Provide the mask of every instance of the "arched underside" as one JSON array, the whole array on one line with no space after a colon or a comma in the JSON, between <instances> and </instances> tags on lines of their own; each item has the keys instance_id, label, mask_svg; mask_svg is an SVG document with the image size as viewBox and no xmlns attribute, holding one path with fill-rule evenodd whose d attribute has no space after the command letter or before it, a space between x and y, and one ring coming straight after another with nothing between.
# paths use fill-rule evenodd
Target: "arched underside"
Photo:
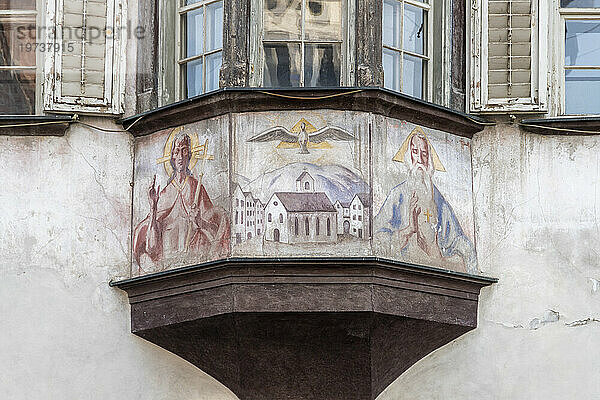
<instances>
[{"instance_id":1,"label":"arched underside","mask_svg":"<svg viewBox=\"0 0 600 400\"><path fill-rule=\"evenodd\" d=\"M478 294L481 288L492 283L493 279L376 259L230 259L113 283L128 292L131 304L132 332L182 357L214 377L230 389L242 400L277 399L328 399L366 400L375 398L404 371L427 354L476 327Z\"/></svg>"}]
</instances>

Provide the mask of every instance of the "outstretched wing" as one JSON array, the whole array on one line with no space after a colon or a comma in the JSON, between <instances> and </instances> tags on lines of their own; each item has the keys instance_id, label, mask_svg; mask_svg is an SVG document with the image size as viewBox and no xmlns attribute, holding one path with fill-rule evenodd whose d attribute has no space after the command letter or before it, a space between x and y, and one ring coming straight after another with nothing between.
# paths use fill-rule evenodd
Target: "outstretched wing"
<instances>
[{"instance_id":1,"label":"outstretched wing","mask_svg":"<svg viewBox=\"0 0 600 400\"><path fill-rule=\"evenodd\" d=\"M271 141L278 140L289 143L297 143L298 137L294 135L285 128L277 126L278 127L271 128L249 139L248 138L248 142L266 142Z\"/></svg>"},{"instance_id":2,"label":"outstretched wing","mask_svg":"<svg viewBox=\"0 0 600 400\"><path fill-rule=\"evenodd\" d=\"M336 141L351 141L356 139L348 132L340 128L334 127L325 127L311 134L310 135L310 142L315 143L320 143L327 140Z\"/></svg>"}]
</instances>

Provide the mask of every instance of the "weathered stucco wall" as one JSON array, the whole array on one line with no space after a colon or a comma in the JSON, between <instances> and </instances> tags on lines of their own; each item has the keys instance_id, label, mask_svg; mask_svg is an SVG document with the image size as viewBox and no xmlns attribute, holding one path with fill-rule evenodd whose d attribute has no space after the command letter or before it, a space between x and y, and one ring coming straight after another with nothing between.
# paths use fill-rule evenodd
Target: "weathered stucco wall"
<instances>
[{"instance_id":1,"label":"weathered stucco wall","mask_svg":"<svg viewBox=\"0 0 600 400\"><path fill-rule=\"evenodd\" d=\"M0 162L7 167L0 174L0 252L0 314L4 323L0 336L0 391L10 399L120 399L124 398L206 400L235 399L233 394L197 368L129 333L129 310L125 294L108 286L108 280L130 276L133 139L127 134L102 133L75 125L62 138L0 137ZM417 363L385 391L378 399L542 399L595 398L600 391L600 282L599 231L600 139L596 137L553 137L521 133L515 126L499 125L476 135L472 142L475 230L481 273L499 278L499 282L481 291L479 327ZM147 167L136 164L144 185L137 186L141 219L148 212L147 183L164 149L164 135L137 143L138 149L147 148ZM450 190L444 193L451 203L460 201L460 191ZM231 190L217 181L207 191ZM214 203L230 209L232 205L216 196ZM218 149L210 163L219 164ZM212 174L230 175L215 167ZM224 128L229 122L210 121ZM237 161L253 159L250 153ZM447 153L439 156L447 164ZM91 120L98 126L103 120Z\"/></svg>"},{"instance_id":2,"label":"weathered stucco wall","mask_svg":"<svg viewBox=\"0 0 600 400\"><path fill-rule=\"evenodd\" d=\"M500 278L498 283L483 289L480 299L478 328L421 360L404 374L380 396L379 400L418 399L595 399L600 391L600 257L600 227L598 223L600 212L600 137L542 136L520 132L515 126L499 125L476 135L473 141L473 160L477 242L480 268L484 274Z\"/></svg>"},{"instance_id":3,"label":"weathered stucco wall","mask_svg":"<svg viewBox=\"0 0 600 400\"><path fill-rule=\"evenodd\" d=\"M128 134L102 133L76 125L68 130L66 137L0 137L0 162L4 167L0 175L0 312L2 323L0 334L0 392L5 399L235 399L229 391L183 360L131 334L129 330L129 307L124 293L107 285L112 278L129 276L132 155L132 139ZM112 129L117 127L95 119L87 121Z\"/></svg>"}]
</instances>

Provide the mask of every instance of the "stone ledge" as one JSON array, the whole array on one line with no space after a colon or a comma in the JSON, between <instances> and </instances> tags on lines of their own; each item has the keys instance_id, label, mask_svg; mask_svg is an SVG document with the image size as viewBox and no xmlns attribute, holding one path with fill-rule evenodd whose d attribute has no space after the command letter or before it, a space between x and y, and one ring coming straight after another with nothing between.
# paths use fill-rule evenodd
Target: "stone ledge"
<instances>
[{"instance_id":1,"label":"stone ledge","mask_svg":"<svg viewBox=\"0 0 600 400\"><path fill-rule=\"evenodd\" d=\"M0 115L0 136L64 136L66 130L74 120L73 115Z\"/></svg>"},{"instance_id":2,"label":"stone ledge","mask_svg":"<svg viewBox=\"0 0 600 400\"><path fill-rule=\"evenodd\" d=\"M570 136L595 135L600 135L600 116L582 117L566 117L530 119L525 119L520 121L519 125L528 131L539 134L546 135L566 135Z\"/></svg>"}]
</instances>

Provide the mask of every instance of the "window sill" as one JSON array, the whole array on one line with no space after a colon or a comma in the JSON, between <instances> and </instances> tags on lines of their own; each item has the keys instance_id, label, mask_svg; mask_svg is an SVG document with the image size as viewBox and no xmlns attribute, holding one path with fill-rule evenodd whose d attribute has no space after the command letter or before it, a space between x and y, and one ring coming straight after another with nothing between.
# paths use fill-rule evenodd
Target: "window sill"
<instances>
[{"instance_id":1,"label":"window sill","mask_svg":"<svg viewBox=\"0 0 600 400\"><path fill-rule=\"evenodd\" d=\"M518 124L526 130L535 133L546 135L600 135L600 116L561 116L563 117L535 119L524 119Z\"/></svg>"},{"instance_id":2,"label":"window sill","mask_svg":"<svg viewBox=\"0 0 600 400\"><path fill-rule=\"evenodd\" d=\"M0 115L0 136L64 136L66 130L73 120L73 115Z\"/></svg>"},{"instance_id":3,"label":"window sill","mask_svg":"<svg viewBox=\"0 0 600 400\"><path fill-rule=\"evenodd\" d=\"M351 87L349 88L295 88L291 89L255 88L225 88L122 119L118 121L135 136L143 136L162 130L230 113L290 110L306 110L325 109L370 112L381 115L405 120L432 128L454 133L460 136L469 137L482 130L489 122L480 117L470 115L386 89L374 87Z\"/></svg>"}]
</instances>

